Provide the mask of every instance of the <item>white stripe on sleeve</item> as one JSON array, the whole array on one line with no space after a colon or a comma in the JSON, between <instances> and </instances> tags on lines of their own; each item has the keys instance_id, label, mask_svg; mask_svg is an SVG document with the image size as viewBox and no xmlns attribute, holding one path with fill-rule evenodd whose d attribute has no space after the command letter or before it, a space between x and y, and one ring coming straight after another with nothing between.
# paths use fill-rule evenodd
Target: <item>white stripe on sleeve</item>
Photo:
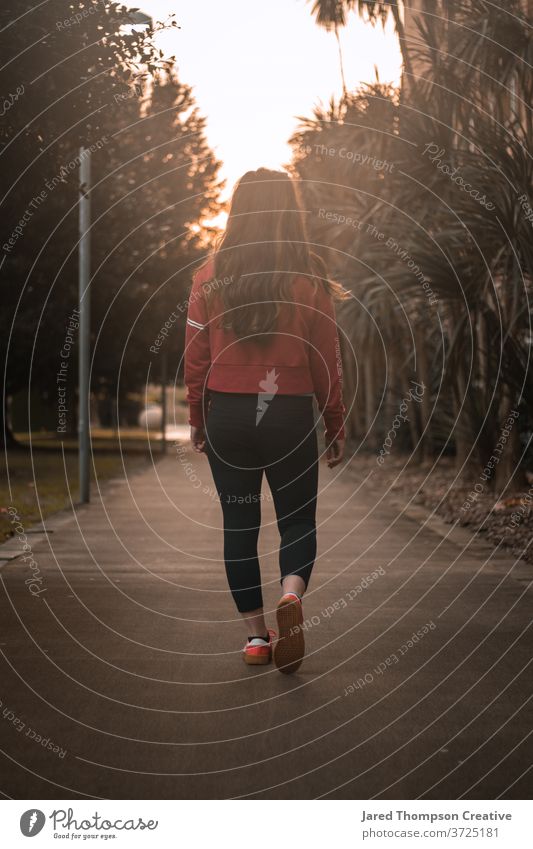
<instances>
[{"instance_id":1,"label":"white stripe on sleeve","mask_svg":"<svg viewBox=\"0 0 533 849\"><path fill-rule=\"evenodd\" d=\"M187 318L187 323L192 326L196 328L201 330L205 329L206 325L201 324L195 321L190 318Z\"/></svg>"}]
</instances>

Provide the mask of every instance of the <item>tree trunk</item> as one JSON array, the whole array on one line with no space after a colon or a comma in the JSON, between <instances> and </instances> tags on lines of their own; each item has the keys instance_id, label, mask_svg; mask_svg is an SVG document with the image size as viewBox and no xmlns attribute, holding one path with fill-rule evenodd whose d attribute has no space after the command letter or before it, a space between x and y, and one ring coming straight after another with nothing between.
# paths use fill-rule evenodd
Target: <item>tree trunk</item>
<instances>
[{"instance_id":1,"label":"tree trunk","mask_svg":"<svg viewBox=\"0 0 533 849\"><path fill-rule=\"evenodd\" d=\"M358 435L357 406L355 403L355 384L354 365L353 358L347 358L345 349L343 352L343 398L347 413L346 424L346 430L348 438L353 438Z\"/></svg>"},{"instance_id":2,"label":"tree trunk","mask_svg":"<svg viewBox=\"0 0 533 849\"><path fill-rule=\"evenodd\" d=\"M412 450L410 460L417 464L421 462L423 458L423 451L416 419L416 410L414 407L416 402L412 402L408 411L408 421L410 434L412 445ZM408 381L406 372L404 366L400 370L400 377L403 397L408 399L411 388Z\"/></svg>"},{"instance_id":3,"label":"tree trunk","mask_svg":"<svg viewBox=\"0 0 533 849\"><path fill-rule=\"evenodd\" d=\"M504 435L502 431L506 429L511 431L503 446L499 461L496 468L494 481L496 490L500 492L507 487L507 491L514 489L520 489L526 484L525 471L520 462L520 436L519 418L511 419L512 424L509 428L509 417L513 410L515 393L507 383L502 382L499 416L499 438L503 439ZM510 279L503 288L502 296L504 317L509 334L513 332L517 322L520 308L521 270L514 254L511 260Z\"/></svg>"},{"instance_id":4,"label":"tree trunk","mask_svg":"<svg viewBox=\"0 0 533 849\"><path fill-rule=\"evenodd\" d=\"M514 490L523 488L526 483L525 472L519 461L520 457L519 418L509 417L514 410L511 395L508 387L503 387L504 394L500 406L500 434L499 438L503 444L498 463L495 470L494 481L495 492L499 497L505 489L506 495ZM509 436L505 438L504 430L510 430Z\"/></svg>"},{"instance_id":5,"label":"tree trunk","mask_svg":"<svg viewBox=\"0 0 533 849\"><path fill-rule=\"evenodd\" d=\"M373 353L372 349L365 358L364 365L364 385L365 407L365 434L368 445L370 449L374 450L377 444L374 419L375 413L375 399L376 395L375 388L375 374Z\"/></svg>"},{"instance_id":6,"label":"tree trunk","mask_svg":"<svg viewBox=\"0 0 533 849\"><path fill-rule=\"evenodd\" d=\"M424 386L419 406L420 410L421 432L421 457L422 461L430 459L432 455L432 442L430 428L431 406L431 394L430 390L431 382L431 377L428 359L427 345L427 341L423 332L419 326L415 330L415 335L417 370L418 382Z\"/></svg>"},{"instance_id":7,"label":"tree trunk","mask_svg":"<svg viewBox=\"0 0 533 849\"><path fill-rule=\"evenodd\" d=\"M398 6L398 4L392 4L391 9L396 31L398 35L399 43L403 61L405 72L408 75L411 85L413 81L412 74L412 65L408 45L405 36L405 32L403 23Z\"/></svg>"},{"instance_id":8,"label":"tree trunk","mask_svg":"<svg viewBox=\"0 0 533 849\"><path fill-rule=\"evenodd\" d=\"M9 400L8 396L4 395L4 400L2 404L0 404L0 446L5 449L10 450L26 450L26 446L17 441L12 431L9 410Z\"/></svg>"},{"instance_id":9,"label":"tree trunk","mask_svg":"<svg viewBox=\"0 0 533 849\"><path fill-rule=\"evenodd\" d=\"M334 30L338 48L341 77L343 94L343 98L346 98L347 94L347 89L346 85L344 67L344 63L341 43L337 24L335 24Z\"/></svg>"},{"instance_id":10,"label":"tree trunk","mask_svg":"<svg viewBox=\"0 0 533 849\"><path fill-rule=\"evenodd\" d=\"M468 403L464 374L459 370L456 376L456 381L453 390L454 407L455 413L454 438L456 453L456 469L459 480L472 480L478 471L475 454L473 448L474 438L471 433L471 423L468 411Z\"/></svg>"},{"instance_id":11,"label":"tree trunk","mask_svg":"<svg viewBox=\"0 0 533 849\"><path fill-rule=\"evenodd\" d=\"M476 324L477 348L477 352L479 379L483 396L484 409L487 409L490 394L489 389L489 348L486 321L484 313L481 310L478 314Z\"/></svg>"}]
</instances>

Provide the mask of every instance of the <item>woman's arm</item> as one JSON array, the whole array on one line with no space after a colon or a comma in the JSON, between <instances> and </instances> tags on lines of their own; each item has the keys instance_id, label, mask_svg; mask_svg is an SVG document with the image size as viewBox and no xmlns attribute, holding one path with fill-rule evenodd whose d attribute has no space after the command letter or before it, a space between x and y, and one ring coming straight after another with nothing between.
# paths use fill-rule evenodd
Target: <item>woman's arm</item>
<instances>
[{"instance_id":1,"label":"woman's arm","mask_svg":"<svg viewBox=\"0 0 533 849\"><path fill-rule=\"evenodd\" d=\"M211 358L209 338L209 321L205 296L201 285L194 279L188 303L185 343L185 360L184 373L190 413L189 422L193 428L204 428L204 402L208 376L211 364Z\"/></svg>"},{"instance_id":2,"label":"woman's arm","mask_svg":"<svg viewBox=\"0 0 533 849\"><path fill-rule=\"evenodd\" d=\"M311 325L310 344L310 364L315 393L320 411L323 415L326 429L326 444L329 445L335 441L344 440L344 416L345 410L342 397L342 363L333 300L320 284L315 302L316 311Z\"/></svg>"}]
</instances>

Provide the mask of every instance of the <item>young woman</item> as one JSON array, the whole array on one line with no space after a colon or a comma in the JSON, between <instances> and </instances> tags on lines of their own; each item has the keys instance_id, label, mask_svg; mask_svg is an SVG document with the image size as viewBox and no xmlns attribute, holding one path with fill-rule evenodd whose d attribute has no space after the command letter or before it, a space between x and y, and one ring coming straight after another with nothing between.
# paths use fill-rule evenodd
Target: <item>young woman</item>
<instances>
[{"instance_id":1,"label":"young woman","mask_svg":"<svg viewBox=\"0 0 533 849\"><path fill-rule=\"evenodd\" d=\"M262 169L244 174L234 190L226 230L214 254L195 275L189 300L186 332L185 377L190 408L191 441L195 452L206 452L222 508L224 528L224 559L229 586L249 638L242 653L247 664L267 664L273 659L280 670L288 674L298 670L304 655L302 598L307 587L316 556L316 507L318 476L318 456L313 405L314 395L325 423L326 455L330 469L342 461L344 448L343 407L341 388L341 363L333 300L347 296L339 285L326 279L323 264L309 249L302 211L295 184L287 173ZM264 617L257 543L261 520L261 485L264 472L272 493L280 536L279 561L283 594L277 606L278 637L272 652L274 632L267 629Z\"/></svg>"}]
</instances>

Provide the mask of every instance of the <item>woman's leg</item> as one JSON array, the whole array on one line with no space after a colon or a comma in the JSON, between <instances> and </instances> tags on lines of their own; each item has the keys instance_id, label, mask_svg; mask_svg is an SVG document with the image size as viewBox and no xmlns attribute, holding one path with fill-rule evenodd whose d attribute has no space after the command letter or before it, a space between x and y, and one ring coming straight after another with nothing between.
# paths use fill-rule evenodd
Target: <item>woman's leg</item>
<instances>
[{"instance_id":1,"label":"woman's leg","mask_svg":"<svg viewBox=\"0 0 533 849\"><path fill-rule=\"evenodd\" d=\"M301 598L304 594L307 586L303 578L298 575L288 574L281 581L284 593L295 593Z\"/></svg>"},{"instance_id":2,"label":"woman's leg","mask_svg":"<svg viewBox=\"0 0 533 849\"><path fill-rule=\"evenodd\" d=\"M262 477L262 469L256 468L257 460L247 443L245 427L246 423L239 419L238 411L234 410L228 415L229 399L216 405L209 413L207 424L207 455L222 508L224 528L224 556L227 579L235 603L242 616L248 636L265 636L267 630L263 614L263 603L257 545L261 519L260 497Z\"/></svg>"},{"instance_id":3,"label":"woman's leg","mask_svg":"<svg viewBox=\"0 0 533 849\"><path fill-rule=\"evenodd\" d=\"M316 558L316 508L318 481L318 458L317 441L312 412L306 413L304 408L300 418L291 420L290 414L292 407L289 401L284 405L283 400L278 406L278 415L283 423L282 427L272 422L269 431L264 434L270 445L269 456L271 461L264 469L272 492L280 535L280 548L279 561L283 591L294 592L302 596L307 587Z\"/></svg>"},{"instance_id":4,"label":"woman's leg","mask_svg":"<svg viewBox=\"0 0 533 849\"><path fill-rule=\"evenodd\" d=\"M261 522L260 493L262 472L245 470L234 467L208 449L208 457L222 509L224 528L224 559L229 586L238 610L253 617L263 607L259 564L257 549L258 536Z\"/></svg>"},{"instance_id":5,"label":"woman's leg","mask_svg":"<svg viewBox=\"0 0 533 849\"><path fill-rule=\"evenodd\" d=\"M275 458L265 469L274 500L280 535L280 567L283 595L275 609L279 636L274 648L273 659L280 672L290 675L299 669L305 655L305 641L303 627L303 614L301 602L286 593L295 593L301 598L307 587L316 557L316 523L315 519L318 479L318 460L317 443L311 404L302 399L297 403L293 400L288 399L277 404L277 415L271 418L269 433L265 435L265 442L271 447L270 456Z\"/></svg>"},{"instance_id":6,"label":"woman's leg","mask_svg":"<svg viewBox=\"0 0 533 849\"><path fill-rule=\"evenodd\" d=\"M315 561L317 548L316 533L316 497L318 476L316 467L311 469L299 479L292 477L286 463L267 469L267 477L271 488L275 506L280 537L279 565L282 585L284 592L294 592L302 597L307 588Z\"/></svg>"},{"instance_id":7,"label":"woman's leg","mask_svg":"<svg viewBox=\"0 0 533 849\"><path fill-rule=\"evenodd\" d=\"M253 611L241 613L245 628L246 634L249 638L254 637L268 638L268 629L265 621L263 607Z\"/></svg>"}]
</instances>

